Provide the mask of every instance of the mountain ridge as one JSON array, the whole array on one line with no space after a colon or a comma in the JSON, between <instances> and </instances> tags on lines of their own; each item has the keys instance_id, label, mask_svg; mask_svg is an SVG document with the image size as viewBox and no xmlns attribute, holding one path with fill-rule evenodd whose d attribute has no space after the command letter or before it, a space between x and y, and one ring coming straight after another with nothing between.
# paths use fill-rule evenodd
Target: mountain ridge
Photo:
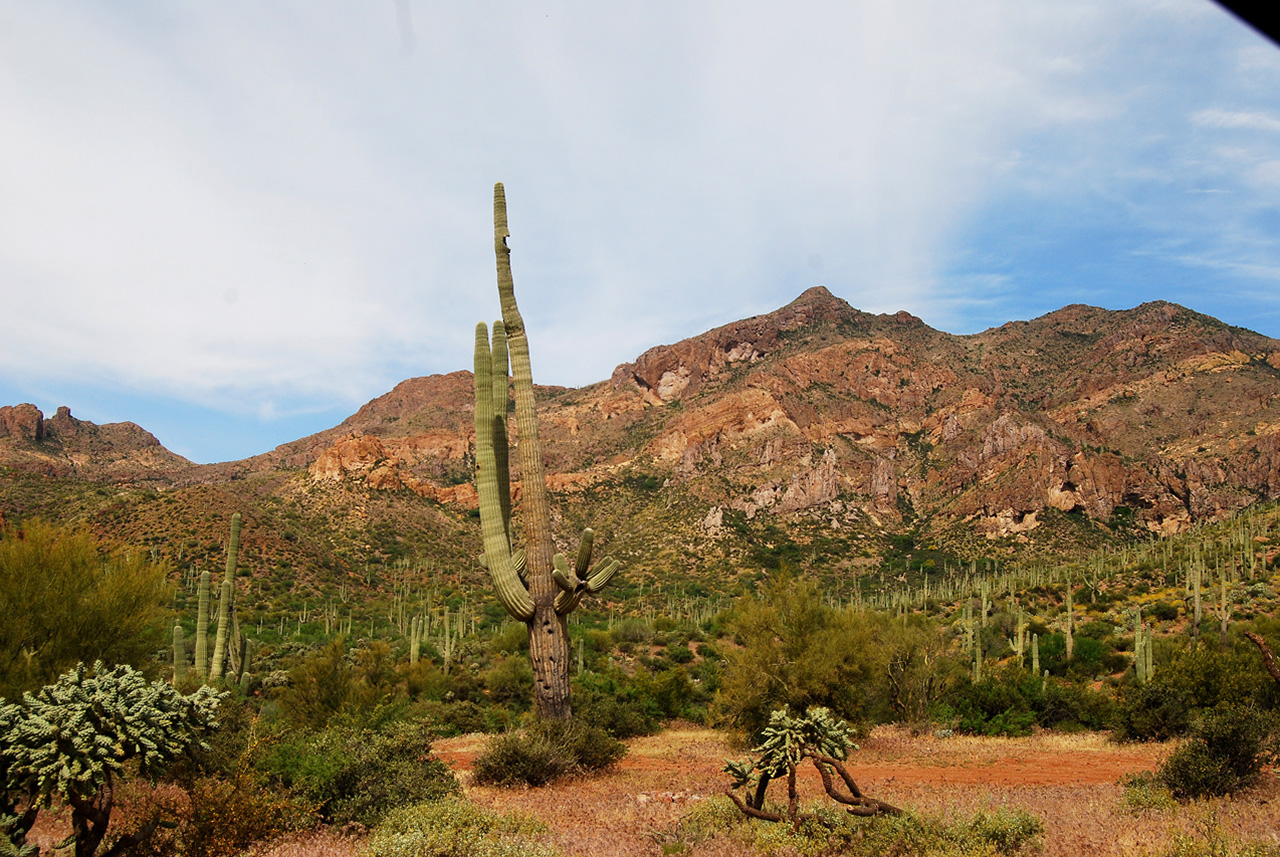
<instances>
[{"instance_id":1,"label":"mountain ridge","mask_svg":"<svg viewBox=\"0 0 1280 857\"><path fill-rule=\"evenodd\" d=\"M1051 548L1100 530L1169 533L1280 494L1280 342L1161 300L1118 311L1077 304L973 334L945 334L906 312L873 315L854 308L822 287L813 287L774 312L739 320L669 345L653 346L600 381L580 388L539 387L538 396L548 480L562 507L560 526L577 529L595 515L598 530L620 541L643 542L646 528L661 530L665 546L633 549L632 562L655 569L664 562L727 567L783 543L855 546L889 532L916 530L942 541ZM334 530L308 550L346 558L389 557L431 544L461 562L474 553L471 374L459 372L407 379L333 427L241 461L199 466L167 452L146 431L81 423L36 438L34 405L0 408L0 465L59 484L137 483L162 495L217 496L220 509L238 495L246 506L345 521L365 535L350 536ZM10 492L0 480L0 510L14 517L43 511L36 483ZM170 526L161 515L139 513L136 528L157 527L162 545ZM408 535L373 530L410 517L426 530ZM87 501L75 514L101 521L103 512ZM184 527L201 530L194 506ZM279 550L304 562L286 543ZM692 561L681 550L706 553Z\"/></svg>"}]
</instances>

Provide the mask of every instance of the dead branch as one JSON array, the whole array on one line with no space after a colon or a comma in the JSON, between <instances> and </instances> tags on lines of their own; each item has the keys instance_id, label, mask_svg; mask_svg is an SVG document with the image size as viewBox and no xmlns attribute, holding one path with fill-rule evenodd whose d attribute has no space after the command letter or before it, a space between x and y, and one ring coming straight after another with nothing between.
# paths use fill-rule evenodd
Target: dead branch
<instances>
[{"instance_id":1,"label":"dead branch","mask_svg":"<svg viewBox=\"0 0 1280 857\"><path fill-rule=\"evenodd\" d=\"M740 799L736 793L731 789L726 789L726 793L742 812L750 817L773 822L780 822L784 820L780 814L773 813L751 806Z\"/></svg>"},{"instance_id":2,"label":"dead branch","mask_svg":"<svg viewBox=\"0 0 1280 857\"><path fill-rule=\"evenodd\" d=\"M1260 649L1263 660L1264 666L1274 680L1280 683L1280 667L1277 666L1274 656L1269 646L1263 637L1253 632L1245 631L1244 636L1251 640Z\"/></svg>"},{"instance_id":3,"label":"dead branch","mask_svg":"<svg viewBox=\"0 0 1280 857\"><path fill-rule=\"evenodd\" d=\"M834 800L846 806L849 813L857 816L868 817L880 814L901 815L902 809L863 795L845 766L840 761L833 758L814 754L811 758L823 781L824 790ZM836 789L829 768L836 770L848 789L849 795L842 794Z\"/></svg>"}]
</instances>

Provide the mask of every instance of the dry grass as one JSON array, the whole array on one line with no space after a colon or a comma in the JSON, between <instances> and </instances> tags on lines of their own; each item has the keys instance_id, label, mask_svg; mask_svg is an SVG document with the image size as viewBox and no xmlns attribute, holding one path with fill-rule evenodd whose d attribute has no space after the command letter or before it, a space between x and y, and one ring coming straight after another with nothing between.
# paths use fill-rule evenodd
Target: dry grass
<instances>
[{"instance_id":1,"label":"dry grass","mask_svg":"<svg viewBox=\"0 0 1280 857\"><path fill-rule=\"evenodd\" d=\"M1125 808L1119 778L1126 772L1154 769L1172 748L1166 745L1115 745L1099 734L1059 735L1046 733L1022 739L914 736L901 729L879 728L851 759L853 771L864 791L917 812L952 817L1000 807L1026 809L1046 823L1044 857L1088 854L1103 857L1132 857L1159 852L1172 844L1175 831L1193 835L1213 826L1241 840L1280 844L1280 787L1271 773L1260 786L1241 796L1134 815ZM741 756L718 732L685 728L629 742L630 754L615 772L524 791L467 786L474 801L503 811L522 810L544 820L566 857L606 855L660 855L659 842L669 839L679 821L697 802L722 792L727 780L720 770L725 758ZM466 736L439 742L435 749L458 770L465 770L470 756L483 742L483 737ZM696 845L684 853L698 857L742 854L742 845L724 838ZM802 794L815 801L822 795L815 775L801 781Z\"/></svg>"},{"instance_id":2,"label":"dry grass","mask_svg":"<svg viewBox=\"0 0 1280 857\"><path fill-rule=\"evenodd\" d=\"M256 847L246 853L246 857L355 857L360 851L364 843L364 838L360 836L347 836L339 831L328 829L323 829L291 835Z\"/></svg>"}]
</instances>

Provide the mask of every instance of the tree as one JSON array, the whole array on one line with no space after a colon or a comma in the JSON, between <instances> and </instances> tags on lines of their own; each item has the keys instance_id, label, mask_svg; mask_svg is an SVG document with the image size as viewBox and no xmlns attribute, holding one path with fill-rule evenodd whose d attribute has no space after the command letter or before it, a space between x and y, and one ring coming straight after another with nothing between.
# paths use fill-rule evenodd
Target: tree
<instances>
[{"instance_id":1,"label":"tree","mask_svg":"<svg viewBox=\"0 0 1280 857\"><path fill-rule=\"evenodd\" d=\"M35 519L20 527L11 524L0 530L0 697L11 698L49 683L78 662L100 660L109 663L143 664L163 643L166 633L164 606L170 602L165 568L138 554L118 553L103 557L94 539L84 530L60 528Z\"/></svg>"},{"instance_id":2,"label":"tree","mask_svg":"<svg viewBox=\"0 0 1280 857\"><path fill-rule=\"evenodd\" d=\"M512 617L525 623L529 630L529 656L534 675L534 697L539 715L549 720L567 720L571 717L567 618L585 594L598 592L609 582L620 564L607 558L591 568L594 533L585 529L573 568L562 554L556 553L552 536L550 507L539 439L527 334L516 303L511 268L504 189L500 182L494 189L495 250L502 322L495 322L492 344L483 322L476 329L475 376L476 480L484 545L484 560L502 605ZM523 550L514 547L511 520L511 487L507 438L508 356L514 382L518 464L523 478L522 515L525 539Z\"/></svg>"},{"instance_id":3,"label":"tree","mask_svg":"<svg viewBox=\"0 0 1280 857\"><path fill-rule=\"evenodd\" d=\"M19 823L8 833L18 847L40 808L48 808L56 797L71 807L76 857L93 857L107 832L114 803L114 784L129 771L152 779L196 746L203 746L203 736L216 725L216 709L225 695L205 686L186 697L162 681L148 683L143 675L126 664L109 670L100 660L90 669L81 664L35 694L26 693L21 703L5 705L0 699L0 731L5 737L0 749L0 767L4 799L0 815L15 817L20 803L26 806ZM102 857L124 853L150 836L159 822L158 818L141 831L121 838Z\"/></svg>"},{"instance_id":4,"label":"tree","mask_svg":"<svg viewBox=\"0 0 1280 857\"><path fill-rule=\"evenodd\" d=\"M785 706L802 711L814 705L829 708L839 717L857 720L865 711L869 694L873 641L870 627L822 603L815 583L784 571L773 576L759 597L747 597L739 601L732 629L743 648L724 651L726 666L717 704L723 716L734 727L749 735L758 735L768 723L772 712Z\"/></svg>"}]
</instances>

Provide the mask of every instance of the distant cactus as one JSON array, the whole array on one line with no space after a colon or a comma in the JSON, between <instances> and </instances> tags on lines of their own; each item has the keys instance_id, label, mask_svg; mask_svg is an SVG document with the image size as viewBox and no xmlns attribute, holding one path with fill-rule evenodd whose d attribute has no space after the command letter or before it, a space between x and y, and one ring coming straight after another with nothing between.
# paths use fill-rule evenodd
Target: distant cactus
<instances>
[{"instance_id":1,"label":"distant cactus","mask_svg":"<svg viewBox=\"0 0 1280 857\"><path fill-rule=\"evenodd\" d=\"M230 604L233 591L231 581L224 579L221 586L220 593L217 631L212 662L209 674L210 680L215 682L222 678L227 657L227 640L230 623Z\"/></svg>"},{"instance_id":2,"label":"distant cactus","mask_svg":"<svg viewBox=\"0 0 1280 857\"><path fill-rule=\"evenodd\" d=\"M175 688L185 677L187 672L186 649L184 633L181 625L175 625L173 629L173 680Z\"/></svg>"},{"instance_id":3,"label":"distant cactus","mask_svg":"<svg viewBox=\"0 0 1280 857\"><path fill-rule=\"evenodd\" d=\"M240 673L244 670L243 657L246 642L240 633L235 606L236 584L240 535L243 523L239 512L232 514L226 568L220 591L218 620L213 657L209 669L209 680L214 681L221 680L225 673L233 683L239 681Z\"/></svg>"},{"instance_id":4,"label":"distant cactus","mask_svg":"<svg viewBox=\"0 0 1280 857\"><path fill-rule=\"evenodd\" d=\"M209 666L208 657L209 611L210 587L211 580L209 571L204 571L201 575L198 590L198 606L195 649L195 673L203 681L208 675Z\"/></svg>"}]
</instances>

